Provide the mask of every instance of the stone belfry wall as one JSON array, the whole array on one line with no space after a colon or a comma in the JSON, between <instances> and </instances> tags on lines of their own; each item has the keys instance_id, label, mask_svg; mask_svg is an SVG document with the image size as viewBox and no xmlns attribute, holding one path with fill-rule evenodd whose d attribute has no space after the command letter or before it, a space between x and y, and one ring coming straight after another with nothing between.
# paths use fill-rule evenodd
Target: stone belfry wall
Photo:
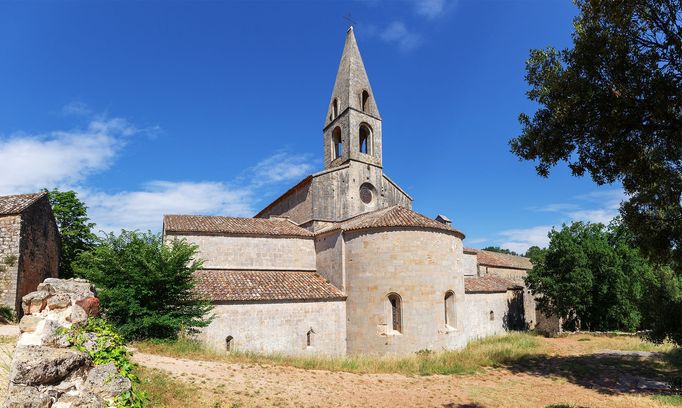
<instances>
[{"instance_id":1,"label":"stone belfry wall","mask_svg":"<svg viewBox=\"0 0 682 408\"><path fill-rule=\"evenodd\" d=\"M381 118L353 31L352 27L347 32L346 39L325 122L324 131L324 150L325 168L335 167L353 160L381 167L382 163L382 141ZM365 139L367 145L366 149L361 148Z\"/></svg>"}]
</instances>

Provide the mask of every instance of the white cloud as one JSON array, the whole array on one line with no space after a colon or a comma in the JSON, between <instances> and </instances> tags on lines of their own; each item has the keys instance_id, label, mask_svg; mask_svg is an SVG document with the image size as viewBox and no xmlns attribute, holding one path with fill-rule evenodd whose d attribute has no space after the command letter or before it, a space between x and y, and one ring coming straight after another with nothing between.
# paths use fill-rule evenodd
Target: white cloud
<instances>
[{"instance_id":1,"label":"white cloud","mask_svg":"<svg viewBox=\"0 0 682 408\"><path fill-rule=\"evenodd\" d=\"M67 131L56 131L39 135L15 134L8 137L0 137L0 194L32 192L44 187L50 188L78 183L89 175L107 169L117 153L125 143L126 139L140 131L131 124L122 118L105 119L101 118L90 121L86 128Z\"/></svg>"},{"instance_id":2,"label":"white cloud","mask_svg":"<svg viewBox=\"0 0 682 408\"><path fill-rule=\"evenodd\" d=\"M65 115L86 116L91 114L93 112L88 105L83 102L79 101L72 101L64 106L62 109L62 113Z\"/></svg>"},{"instance_id":3,"label":"white cloud","mask_svg":"<svg viewBox=\"0 0 682 408\"><path fill-rule=\"evenodd\" d=\"M381 32L380 37L382 40L388 43L397 45L402 52L409 52L422 45L423 41L422 37L419 34L409 31L402 21L393 21Z\"/></svg>"},{"instance_id":4,"label":"white cloud","mask_svg":"<svg viewBox=\"0 0 682 408\"><path fill-rule=\"evenodd\" d=\"M621 202L627 198L622 188L605 190L598 190L587 194L576 196L571 202L550 204L532 209L535 211L550 212L558 213L560 217L555 225L559 226L564 223L578 221L607 224L618 215ZM531 246L536 245L541 247L549 245L547 234L553 226L542 225L528 228L506 230L499 233L500 239L498 240L500 247L523 253Z\"/></svg>"},{"instance_id":5,"label":"white cloud","mask_svg":"<svg viewBox=\"0 0 682 408\"><path fill-rule=\"evenodd\" d=\"M546 225L528 228L516 229L512 229L500 232L499 234L502 238L502 242L500 243L500 247L512 250L518 253L525 253L529 247L533 246L546 247L549 243L548 233L552 228L552 226Z\"/></svg>"},{"instance_id":6,"label":"white cloud","mask_svg":"<svg viewBox=\"0 0 682 408\"><path fill-rule=\"evenodd\" d=\"M252 216L254 211L251 205L254 193L248 189L232 187L220 182L185 182L153 181L146 184L138 191L125 191L112 194L84 191L81 197L88 206L91 219L97 224L97 229L109 232L117 232L121 229L134 230L149 230L160 231L162 224L162 215L167 214L201 214L247 216Z\"/></svg>"},{"instance_id":7,"label":"white cloud","mask_svg":"<svg viewBox=\"0 0 682 408\"><path fill-rule=\"evenodd\" d=\"M454 4L454 1L440 0L413 0L416 13L421 16L432 19L441 15L446 11L446 7L450 4Z\"/></svg>"},{"instance_id":8,"label":"white cloud","mask_svg":"<svg viewBox=\"0 0 682 408\"><path fill-rule=\"evenodd\" d=\"M284 152L279 152L261 161L251 168L247 170L247 175L251 182L255 186L262 186L268 184L277 183L299 179L312 172L313 166L308 157L303 155L294 155Z\"/></svg>"},{"instance_id":9,"label":"white cloud","mask_svg":"<svg viewBox=\"0 0 682 408\"><path fill-rule=\"evenodd\" d=\"M248 217L253 216L262 197L264 187L296 181L312 171L313 165L307 161L307 156L291 155L284 152L279 152L262 160L229 183L213 181L152 181L145 184L138 191L125 191L111 194L97 191L84 191L82 195L83 201L88 205L91 218L97 225L97 229L107 232L117 232L121 229L160 231L162 224L162 218L164 214L226 215Z\"/></svg>"}]
</instances>

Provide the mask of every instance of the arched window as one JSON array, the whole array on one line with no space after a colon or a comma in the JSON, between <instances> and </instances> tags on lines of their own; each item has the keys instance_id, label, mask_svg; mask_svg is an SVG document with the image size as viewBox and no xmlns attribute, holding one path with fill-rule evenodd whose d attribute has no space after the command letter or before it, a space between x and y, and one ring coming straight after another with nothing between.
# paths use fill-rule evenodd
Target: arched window
<instances>
[{"instance_id":1,"label":"arched window","mask_svg":"<svg viewBox=\"0 0 682 408\"><path fill-rule=\"evenodd\" d=\"M306 334L306 343L307 347L312 347L315 333L313 329L311 327L310 329Z\"/></svg>"},{"instance_id":2,"label":"arched window","mask_svg":"<svg viewBox=\"0 0 682 408\"><path fill-rule=\"evenodd\" d=\"M359 152L366 154L371 154L371 130L369 126L365 124L361 124L359 131Z\"/></svg>"},{"instance_id":3,"label":"arched window","mask_svg":"<svg viewBox=\"0 0 682 408\"><path fill-rule=\"evenodd\" d=\"M332 133L332 160L339 158L342 154L342 148L341 131L340 127L335 127Z\"/></svg>"},{"instance_id":4,"label":"arched window","mask_svg":"<svg viewBox=\"0 0 682 408\"><path fill-rule=\"evenodd\" d=\"M337 118L338 116L338 99L335 98L332 103L332 111L331 115L332 115L330 119L333 120Z\"/></svg>"},{"instance_id":5,"label":"arched window","mask_svg":"<svg viewBox=\"0 0 682 408\"><path fill-rule=\"evenodd\" d=\"M455 302L455 297L453 291L449 291L445 293L444 302L445 324L451 327L456 327Z\"/></svg>"},{"instance_id":6,"label":"arched window","mask_svg":"<svg viewBox=\"0 0 682 408\"><path fill-rule=\"evenodd\" d=\"M365 90L363 90L361 98L361 108L363 112L367 112L368 107L369 108L368 104L369 100L369 93Z\"/></svg>"},{"instance_id":7,"label":"arched window","mask_svg":"<svg viewBox=\"0 0 682 408\"><path fill-rule=\"evenodd\" d=\"M395 293L391 293L387 297L390 309L390 318L392 331L395 332L402 333L402 320L401 299L399 295Z\"/></svg>"},{"instance_id":8,"label":"arched window","mask_svg":"<svg viewBox=\"0 0 682 408\"><path fill-rule=\"evenodd\" d=\"M231 336L227 336L225 340L226 350L228 352L232 350L233 337L230 335Z\"/></svg>"},{"instance_id":9,"label":"arched window","mask_svg":"<svg viewBox=\"0 0 682 408\"><path fill-rule=\"evenodd\" d=\"M489 320L492 321L494 320L494 311L491 310L489 313Z\"/></svg>"}]
</instances>

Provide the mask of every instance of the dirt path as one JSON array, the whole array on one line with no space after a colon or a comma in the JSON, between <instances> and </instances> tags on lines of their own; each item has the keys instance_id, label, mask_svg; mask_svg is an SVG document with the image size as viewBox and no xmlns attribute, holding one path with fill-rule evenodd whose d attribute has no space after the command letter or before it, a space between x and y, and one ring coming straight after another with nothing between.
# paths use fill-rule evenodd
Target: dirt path
<instances>
[{"instance_id":1,"label":"dirt path","mask_svg":"<svg viewBox=\"0 0 682 408\"><path fill-rule=\"evenodd\" d=\"M432 376L424 377L393 374L359 374L299 369L290 367L240 364L182 359L142 353L136 353L134 359L145 367L162 370L177 379L193 384L199 390L197 406L213 407L217 403L236 403L240 406L321 407L481 407L544 407L550 404L567 404L585 407L656 407L661 406L647 394L626 392L612 392L598 387L591 388L565 377L538 373L531 370L527 373L501 369L490 369L481 374L461 376Z\"/></svg>"}]
</instances>

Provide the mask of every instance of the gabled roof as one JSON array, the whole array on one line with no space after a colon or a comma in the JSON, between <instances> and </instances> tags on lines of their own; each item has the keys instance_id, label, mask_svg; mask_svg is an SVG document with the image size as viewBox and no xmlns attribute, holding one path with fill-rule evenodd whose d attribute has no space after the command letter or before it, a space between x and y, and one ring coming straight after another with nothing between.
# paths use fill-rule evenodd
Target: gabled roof
<instances>
[{"instance_id":1,"label":"gabled roof","mask_svg":"<svg viewBox=\"0 0 682 408\"><path fill-rule=\"evenodd\" d=\"M456 229L399 205L393 206L360 215L350 219L336 224L319 231L318 234L334 230L352 231L364 229L394 227L408 227L434 229L453 233L464 239L464 234Z\"/></svg>"},{"instance_id":2,"label":"gabled roof","mask_svg":"<svg viewBox=\"0 0 682 408\"><path fill-rule=\"evenodd\" d=\"M200 270L194 273L197 279L196 290L199 295L208 300L215 301L264 301L287 300L343 300L347 297L338 289L315 272L305 271L254 271L232 270Z\"/></svg>"},{"instance_id":3,"label":"gabled roof","mask_svg":"<svg viewBox=\"0 0 682 408\"><path fill-rule=\"evenodd\" d=\"M505 292L509 289L516 289L522 287L509 280L499 277L490 275L486 275L482 277L470 278L464 278L465 293L496 293Z\"/></svg>"},{"instance_id":4,"label":"gabled roof","mask_svg":"<svg viewBox=\"0 0 682 408\"><path fill-rule=\"evenodd\" d=\"M478 263L485 266L502 267L506 268L530 270L533 266L529 258L489 251L482 250L478 250L477 255Z\"/></svg>"},{"instance_id":5,"label":"gabled roof","mask_svg":"<svg viewBox=\"0 0 682 408\"><path fill-rule=\"evenodd\" d=\"M298 226L294 223L284 218L248 218L217 216L177 215L164 215L164 231L167 233L200 233L268 236L310 237L314 236L311 232Z\"/></svg>"},{"instance_id":6,"label":"gabled roof","mask_svg":"<svg viewBox=\"0 0 682 408\"><path fill-rule=\"evenodd\" d=\"M46 195L48 193L40 192L42 193L37 193L5 196L0 196L0 215L9 215L20 214L24 211L39 199Z\"/></svg>"}]
</instances>

